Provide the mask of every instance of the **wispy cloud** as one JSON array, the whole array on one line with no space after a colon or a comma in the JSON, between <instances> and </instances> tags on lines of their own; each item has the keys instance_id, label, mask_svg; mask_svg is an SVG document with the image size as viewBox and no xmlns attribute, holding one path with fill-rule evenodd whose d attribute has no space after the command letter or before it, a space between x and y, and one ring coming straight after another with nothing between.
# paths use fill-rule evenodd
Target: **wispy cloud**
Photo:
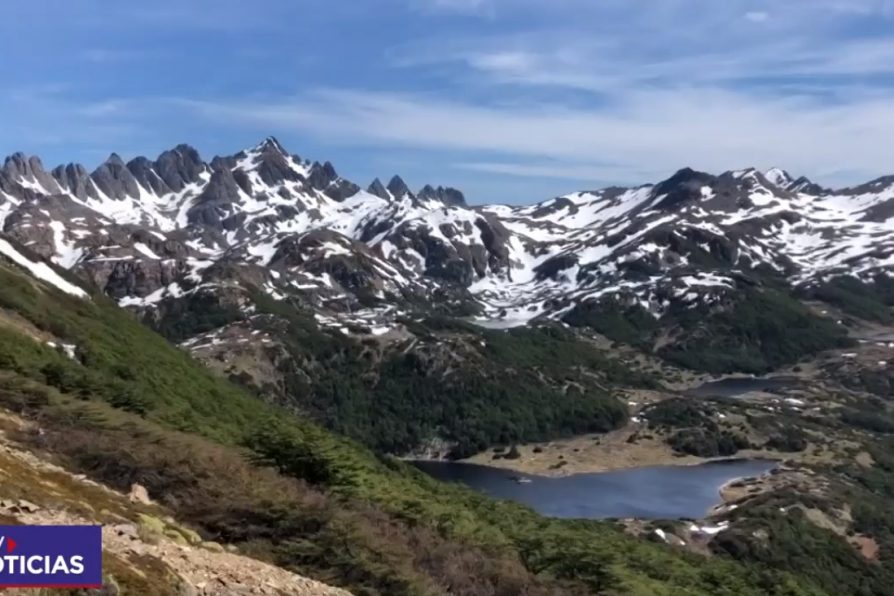
<instances>
[{"instance_id":1,"label":"wispy cloud","mask_svg":"<svg viewBox=\"0 0 894 596\"><path fill-rule=\"evenodd\" d=\"M769 12L763 11L749 11L744 15L747 20L757 23L761 23L769 20L770 16Z\"/></svg>"},{"instance_id":2,"label":"wispy cloud","mask_svg":"<svg viewBox=\"0 0 894 596\"><path fill-rule=\"evenodd\" d=\"M427 41L398 47L391 52L392 63L398 68L413 68L441 64L454 66L453 75L461 79L477 74L479 83L564 87L601 93L645 86L732 86L747 82L757 91L766 91L776 84L811 79L814 86L841 87L849 82L830 78L894 74L894 34L869 38L840 39L834 44L821 37L816 39L770 31L755 40L744 39L755 36L754 27L746 27L740 40L732 38L720 46L710 41L673 40L666 37L638 42L633 47L622 39L609 36L593 40L562 32L540 32L433 43ZM771 17L751 15L750 21L768 21ZM861 80L861 86L874 82Z\"/></svg>"},{"instance_id":3,"label":"wispy cloud","mask_svg":"<svg viewBox=\"0 0 894 596\"><path fill-rule=\"evenodd\" d=\"M631 183L662 177L684 165L715 171L750 165L777 165L831 182L852 182L894 169L887 156L894 122L894 0L383 0L373 3L314 0L264 0L263 7L240 0L157 0L151 4L34 0L52 8L52 24L29 4L10 4L0 28L0 48L15 58L0 64L0 73L7 84L0 109L14 116L0 132L0 142L12 149L40 146L72 160L96 148L142 147L145 153L184 140L220 153L268 134L292 136L299 154L323 151L342 169L366 176L373 166L396 171L403 163L382 167L384 156L412 154L419 177L435 178L445 169L462 183L551 188L561 180ZM47 42L15 54L38 34Z\"/></svg>"},{"instance_id":4,"label":"wispy cloud","mask_svg":"<svg viewBox=\"0 0 894 596\"><path fill-rule=\"evenodd\" d=\"M471 15L492 15L494 6L491 0L411 0L410 4L411 8L431 13L449 13Z\"/></svg>"},{"instance_id":5,"label":"wispy cloud","mask_svg":"<svg viewBox=\"0 0 894 596\"><path fill-rule=\"evenodd\" d=\"M71 84L56 83L31 87L24 87L8 90L0 102L0 108L6 113L15 114L0 131L0 144L11 150L39 152L47 147L77 145L86 153L102 152L107 156L112 150L123 151L122 145L137 137L145 136L147 118L151 118L166 108L155 100L108 99L104 100L79 99L76 92L77 87ZM68 155L67 160L76 159L74 155Z\"/></svg>"},{"instance_id":6,"label":"wispy cloud","mask_svg":"<svg viewBox=\"0 0 894 596\"><path fill-rule=\"evenodd\" d=\"M525 161L513 162L497 162L479 161L477 162L458 162L451 164L452 168L463 170L505 175L526 178L548 178L565 181L569 180L574 181L594 182L613 180L650 180L649 176L656 173L633 168L620 166L613 164L578 164L558 161L538 162Z\"/></svg>"},{"instance_id":7,"label":"wispy cloud","mask_svg":"<svg viewBox=\"0 0 894 596\"><path fill-rule=\"evenodd\" d=\"M135 61L165 55L160 51L153 51L137 50L130 48L112 48L96 47L82 50L79 55L83 60L94 63L101 64L112 64Z\"/></svg>"},{"instance_id":8,"label":"wispy cloud","mask_svg":"<svg viewBox=\"0 0 894 596\"><path fill-rule=\"evenodd\" d=\"M562 175L563 171L556 163L569 163L564 172L579 178L630 183L664 176L685 164L715 172L746 165L766 166L779 165L835 183L843 171L874 175L890 168L887 152L879 151L894 134L894 94L866 96L846 105L829 105L808 97L773 98L754 97L721 90L679 89L637 93L626 96L626 103L597 111L554 104L535 107L485 106L439 100L428 96L329 90L291 99L268 102L183 102L185 106L204 117L224 122L311 134L338 144L412 147L426 150L485 153L502 159L482 159L477 169L512 174ZM550 160L551 165L530 165L530 159ZM469 160L458 162L468 169Z\"/></svg>"}]
</instances>

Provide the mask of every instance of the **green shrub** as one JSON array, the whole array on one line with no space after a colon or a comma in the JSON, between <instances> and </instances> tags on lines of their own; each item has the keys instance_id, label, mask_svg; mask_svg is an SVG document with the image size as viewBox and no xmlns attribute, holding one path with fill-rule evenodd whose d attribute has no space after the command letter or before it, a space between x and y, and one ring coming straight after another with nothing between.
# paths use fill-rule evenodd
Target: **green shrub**
<instances>
[{"instance_id":1,"label":"green shrub","mask_svg":"<svg viewBox=\"0 0 894 596\"><path fill-rule=\"evenodd\" d=\"M890 307L894 302L888 301L887 292L876 288L876 283L869 284L850 276L840 276L827 280L809 291L809 296L824 301L855 317L878 322L887 323L894 321ZM881 286L886 284L882 281Z\"/></svg>"},{"instance_id":2,"label":"green shrub","mask_svg":"<svg viewBox=\"0 0 894 596\"><path fill-rule=\"evenodd\" d=\"M738 296L731 308L707 313L696 311L671 313L667 316L678 321L683 331L677 341L660 349L659 354L669 361L690 369L715 373L744 372L757 374L769 372L782 366L796 362L804 356L828 349L850 345L854 342L848 338L845 330L831 321L814 315L792 297L775 290L747 289Z\"/></svg>"}]
</instances>

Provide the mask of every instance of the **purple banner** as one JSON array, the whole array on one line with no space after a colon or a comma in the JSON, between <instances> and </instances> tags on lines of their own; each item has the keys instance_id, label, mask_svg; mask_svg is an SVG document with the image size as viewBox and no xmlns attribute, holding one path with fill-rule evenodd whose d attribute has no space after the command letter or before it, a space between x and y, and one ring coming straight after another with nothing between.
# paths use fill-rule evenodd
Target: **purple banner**
<instances>
[{"instance_id":1,"label":"purple banner","mask_svg":"<svg viewBox=\"0 0 894 596\"><path fill-rule=\"evenodd\" d=\"M0 587L87 588L99 588L102 584L102 541L101 526L24 526L0 526Z\"/></svg>"}]
</instances>

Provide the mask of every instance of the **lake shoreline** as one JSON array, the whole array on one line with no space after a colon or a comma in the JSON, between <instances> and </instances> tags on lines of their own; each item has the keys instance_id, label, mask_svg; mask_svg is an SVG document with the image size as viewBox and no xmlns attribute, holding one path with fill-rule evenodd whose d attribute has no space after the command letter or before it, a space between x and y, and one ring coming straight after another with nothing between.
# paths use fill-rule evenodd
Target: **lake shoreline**
<instances>
[{"instance_id":1,"label":"lake shoreline","mask_svg":"<svg viewBox=\"0 0 894 596\"><path fill-rule=\"evenodd\" d=\"M541 443L534 443L516 446L520 456L516 459L506 459L490 450L456 461L502 469L513 472L555 478L581 474L609 472L656 466L691 466L732 459L768 459L778 461L790 458L792 454L784 454L759 450L744 450L731 457L706 458L676 453L660 438L639 438L634 444L627 441L638 431L639 425L632 423L621 429L598 435L585 435Z\"/></svg>"},{"instance_id":2,"label":"lake shoreline","mask_svg":"<svg viewBox=\"0 0 894 596\"><path fill-rule=\"evenodd\" d=\"M640 412L652 405L674 397L693 399L736 398L758 402L781 399L779 393L797 389L809 380L809 375L782 370L765 375L725 375L712 377L707 375L692 379L670 390L627 389L622 394L630 409L631 417L623 427L603 434L590 434L516 446L519 457L512 459L503 458L504 453L490 449L458 461L549 477L561 477L584 473L597 473L661 465L678 466L699 465L719 458L708 458L682 454L673 450L665 439L650 432L647 422L639 417ZM740 451L737 457L782 460L794 455L754 449Z\"/></svg>"},{"instance_id":3,"label":"lake shoreline","mask_svg":"<svg viewBox=\"0 0 894 596\"><path fill-rule=\"evenodd\" d=\"M698 465L672 466L662 465L598 473L585 473L559 477L544 477L523 473L515 474L504 468L458 462L418 461L412 462L418 469L443 482L458 482L497 499L516 501L533 508L544 516L577 519L680 519L707 520L723 512L728 505L727 488L739 484L752 485L779 467L778 460L731 457L711 459Z\"/></svg>"},{"instance_id":4,"label":"lake shoreline","mask_svg":"<svg viewBox=\"0 0 894 596\"><path fill-rule=\"evenodd\" d=\"M581 471L558 470L547 470L543 473L530 471L521 467L511 466L512 462L517 460L495 460L499 462L504 462L509 465L497 465L489 461L476 461L476 456L459 460L437 459L407 459L406 462L421 461L426 461L476 465L504 471L508 473L515 473L544 478L563 478L586 474L598 474L612 472L619 472L647 468L683 468L714 464L731 464L752 461L771 461L781 465L786 460L779 453L756 450L744 450L732 456L708 458L701 458L693 456L675 456L670 460L651 461L642 465L628 466L619 466L589 467ZM738 482L739 478L730 480L728 484Z\"/></svg>"}]
</instances>

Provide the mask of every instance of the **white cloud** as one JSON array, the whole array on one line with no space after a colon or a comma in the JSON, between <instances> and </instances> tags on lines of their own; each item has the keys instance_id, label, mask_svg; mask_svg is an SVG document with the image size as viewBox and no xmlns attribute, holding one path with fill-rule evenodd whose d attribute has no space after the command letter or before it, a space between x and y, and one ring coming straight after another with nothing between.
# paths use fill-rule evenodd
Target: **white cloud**
<instances>
[{"instance_id":1,"label":"white cloud","mask_svg":"<svg viewBox=\"0 0 894 596\"><path fill-rule=\"evenodd\" d=\"M894 132L894 33L884 20L894 16L894 0L550 0L393 0L372 4L308 2L307 14L324 14L328 21L345 25L336 51L301 69L268 62L281 75L271 90L300 79L304 94L260 99L237 95L245 64L227 62L227 73L208 70L208 76L166 87L191 98L193 93L228 94L208 101L105 97L101 89L130 89L135 93L158 93L157 86L116 85L23 97L13 89L0 105L16 116L0 137L17 148L24 138L67 144L93 142L112 148L150 138L156 129L187 137L194 123L221 125L213 133L228 137L234 124L257 136L292 132L329 144L411 150L434 171L446 165L469 172L519 177L518 184L536 183L531 177L634 183L660 178L685 165L716 171L746 166L777 165L830 182L854 182L893 170L886 151ZM144 28L157 24L209 34L219 31L266 32L294 26L295 3L280 0L263 11L237 0L223 0L225 11L210 0L187 4L163 0L156 6L120 6L112 11L120 21ZM71 54L87 66L143 57L138 52L86 45ZM400 24L398 35L358 36L350 26L374 27L371 15ZM312 91L317 86L345 80L375 81L391 93L349 89ZM280 37L271 35L245 46L247 50L283 55ZM71 10L61 21L79 17L101 28L103 11ZM470 24L465 18L426 18L432 14L493 17L491 21ZM177 49L146 46L154 58ZM874 37L856 25L875 22ZM342 61L334 69L325 63L330 55Z\"/></svg>"},{"instance_id":2,"label":"white cloud","mask_svg":"<svg viewBox=\"0 0 894 596\"><path fill-rule=\"evenodd\" d=\"M656 172L634 168L605 164L600 164L522 161L516 162L483 162L459 162L452 164L453 168L472 171L526 178L548 178L565 180L586 181L636 180L641 181L651 180Z\"/></svg>"},{"instance_id":3,"label":"white cloud","mask_svg":"<svg viewBox=\"0 0 894 596\"><path fill-rule=\"evenodd\" d=\"M170 121L172 104L166 101L151 98L137 99L114 98L98 99L83 98L83 93L77 86L53 84L30 87L11 88L0 100L0 111L17 114L0 131L0 143L8 152L21 151L40 155L48 167L60 162L82 159L86 156L104 158L112 151L125 155L136 155L145 150L146 139L152 139L162 129L157 123ZM70 150L72 146L78 147L79 154Z\"/></svg>"},{"instance_id":4,"label":"white cloud","mask_svg":"<svg viewBox=\"0 0 894 596\"><path fill-rule=\"evenodd\" d=\"M894 135L894 94L867 94L846 104L827 105L801 95L785 98L759 97L717 89L681 88L671 90L638 91L624 96L624 102L599 109L573 108L559 104L484 106L442 100L426 96L329 90L298 98L269 102L187 102L183 104L205 117L233 124L310 134L327 142L361 146L399 147L501 156L496 159L482 159L477 169L524 176L524 168L540 168L540 175L561 175L561 163L575 176L629 184L662 177L685 165L716 172L751 165L762 167L780 164L793 172L813 176L830 183L858 181L840 180L842 171L868 178L890 170L891 166L886 149ZM527 165L530 160L549 160L549 165ZM467 167L476 160L458 160Z\"/></svg>"},{"instance_id":5,"label":"white cloud","mask_svg":"<svg viewBox=\"0 0 894 596\"><path fill-rule=\"evenodd\" d=\"M752 11L745 13L745 18L750 21L757 23L761 23L769 20L770 16L769 12L761 11Z\"/></svg>"},{"instance_id":6,"label":"white cloud","mask_svg":"<svg viewBox=\"0 0 894 596\"><path fill-rule=\"evenodd\" d=\"M455 76L462 81L473 77L481 85L507 84L576 89L601 93L627 88L688 85L726 87L744 81L757 91L757 80L772 81L764 86L767 91L790 92L785 86L797 81L799 85L809 84L818 90L847 90L849 81L823 79L827 77L862 77L869 75L894 74L894 35L857 39L835 39L828 37L807 37L777 29L778 18L772 17L772 27L746 26L726 35L727 43L719 46L712 41L717 38L698 29L688 30L679 38L672 34L655 37L637 34L638 43L630 45L626 32L618 38L608 34L591 39L566 32L542 32L498 37L468 38L411 44L394 49L390 57L394 66L409 69L437 65L453 66Z\"/></svg>"},{"instance_id":7,"label":"white cloud","mask_svg":"<svg viewBox=\"0 0 894 596\"><path fill-rule=\"evenodd\" d=\"M411 6L427 12L440 13L453 13L479 15L491 13L493 6L490 0L411 0Z\"/></svg>"}]
</instances>

